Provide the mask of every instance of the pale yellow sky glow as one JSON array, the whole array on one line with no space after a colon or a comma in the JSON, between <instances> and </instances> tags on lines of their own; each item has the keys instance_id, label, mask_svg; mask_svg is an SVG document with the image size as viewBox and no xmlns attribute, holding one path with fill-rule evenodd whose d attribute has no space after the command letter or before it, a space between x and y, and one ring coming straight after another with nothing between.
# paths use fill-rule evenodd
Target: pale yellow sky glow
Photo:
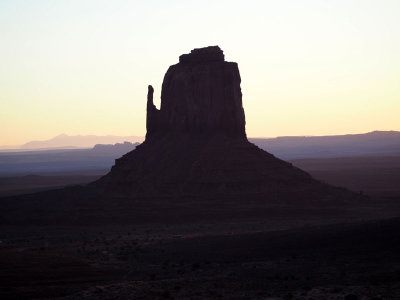
<instances>
[{"instance_id":1,"label":"pale yellow sky glow","mask_svg":"<svg viewBox=\"0 0 400 300\"><path fill-rule=\"evenodd\" d=\"M285 135L324 135L366 132L376 130L400 130L400 1L379 0L249 1L101 1L96 0L36 1L4 1L0 1L0 145L17 145L32 140L47 139L62 133L108 135L144 135L147 84L154 85L156 99L160 96L162 79L169 65L177 63L179 55L199 47L218 44L224 51L226 60L238 62L242 79L243 102L245 107L248 136L269 137Z\"/></svg>"}]
</instances>

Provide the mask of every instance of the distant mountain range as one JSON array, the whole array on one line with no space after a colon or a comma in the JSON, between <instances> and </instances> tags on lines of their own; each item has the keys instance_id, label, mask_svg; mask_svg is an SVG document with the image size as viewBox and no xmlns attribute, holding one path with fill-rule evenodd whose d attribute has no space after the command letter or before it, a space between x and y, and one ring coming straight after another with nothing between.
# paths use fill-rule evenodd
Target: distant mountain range
<instances>
[{"instance_id":1,"label":"distant mountain range","mask_svg":"<svg viewBox=\"0 0 400 300\"><path fill-rule=\"evenodd\" d=\"M313 158L338 157L368 155L381 155L400 154L400 131L375 131L370 133L326 136L290 136L271 138L249 138L250 142L282 159ZM65 134L61 134L51 139L43 141L32 141L20 146L15 147L13 151L45 150L66 149L88 149L100 144L105 145L112 145L126 142L133 143L142 143L145 137L135 136L114 136L110 135L106 136L84 135L70 136ZM8 152L3 146L1 152Z\"/></svg>"},{"instance_id":2,"label":"distant mountain range","mask_svg":"<svg viewBox=\"0 0 400 300\"><path fill-rule=\"evenodd\" d=\"M249 140L261 148L283 159L314 157L333 157L365 154L366 155L400 153L400 131L375 131L370 133L324 136L287 136L272 138L249 138ZM140 136L113 136L79 135L73 136L62 134L51 139L42 141L31 141L19 146L8 147L8 149L21 150L39 150L62 149L74 149L91 148L98 144L105 144L112 145L118 143L128 142L133 143L140 143L144 141L144 137ZM7 146L0 146L1 151L7 151Z\"/></svg>"},{"instance_id":3,"label":"distant mountain range","mask_svg":"<svg viewBox=\"0 0 400 300\"><path fill-rule=\"evenodd\" d=\"M51 139L43 141L31 141L20 146L20 149L26 150L41 149L63 149L86 148L91 148L98 144L113 144L127 142L133 143L142 142L144 139L144 137L134 136L114 136L110 135L104 136L88 135L84 135L70 136L65 134L61 134Z\"/></svg>"},{"instance_id":4,"label":"distant mountain range","mask_svg":"<svg viewBox=\"0 0 400 300\"><path fill-rule=\"evenodd\" d=\"M331 136L292 136L272 138L248 138L252 143L282 159L313 158L343 157L350 156L368 156L400 154L400 131L375 131L370 133L360 134L337 135Z\"/></svg>"}]
</instances>

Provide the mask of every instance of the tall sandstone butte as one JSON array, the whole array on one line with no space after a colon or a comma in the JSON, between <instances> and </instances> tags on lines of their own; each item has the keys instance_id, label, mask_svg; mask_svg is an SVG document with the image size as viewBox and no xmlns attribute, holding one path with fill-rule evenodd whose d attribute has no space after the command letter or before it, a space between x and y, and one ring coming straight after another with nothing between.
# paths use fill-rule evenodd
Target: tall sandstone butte
<instances>
[{"instance_id":1,"label":"tall sandstone butte","mask_svg":"<svg viewBox=\"0 0 400 300\"><path fill-rule=\"evenodd\" d=\"M179 63L170 67L165 75L162 87L161 102L161 109L157 110L153 103L153 88L149 86L147 109L147 138L151 138L155 134L159 133L180 132L208 134L222 133L231 136L238 136L245 137L245 118L242 103L242 95L240 85L241 80L237 63L225 61L222 50L217 46L191 50L190 54L181 55Z\"/></svg>"},{"instance_id":2,"label":"tall sandstone butte","mask_svg":"<svg viewBox=\"0 0 400 300\"><path fill-rule=\"evenodd\" d=\"M305 172L287 163L260 149L247 141L245 130L245 117L242 103L241 80L237 63L225 61L223 52L217 45L193 50L188 54L181 55L178 64L171 66L164 77L161 95L161 106L159 111L153 103L153 86L148 87L147 107L146 140L139 146L119 159L108 174L93 184L106 190L132 196L170 196L175 197L189 196L214 197L218 198L238 196L242 199L282 203L294 202L298 203L327 201L333 198L347 198L351 194L344 190L326 185L315 180Z\"/></svg>"}]
</instances>

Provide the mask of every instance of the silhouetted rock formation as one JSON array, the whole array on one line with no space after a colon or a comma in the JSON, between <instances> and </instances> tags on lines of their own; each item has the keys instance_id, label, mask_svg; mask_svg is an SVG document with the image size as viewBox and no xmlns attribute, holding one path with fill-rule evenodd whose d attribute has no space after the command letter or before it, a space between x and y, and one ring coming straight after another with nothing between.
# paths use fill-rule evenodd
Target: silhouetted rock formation
<instances>
[{"instance_id":1,"label":"silhouetted rock formation","mask_svg":"<svg viewBox=\"0 0 400 300\"><path fill-rule=\"evenodd\" d=\"M241 80L237 63L224 61L224 54L218 46L192 50L190 54L181 55L179 63L170 67L165 75L162 87L160 111L153 104L153 88L149 85L147 104L147 133L145 142L119 159L109 173L94 184L108 190L130 195L163 196L189 196L214 197L239 196L247 201L257 200L282 203L295 202L299 203L326 200L352 194L342 189L331 187L315 180L305 172L287 163L260 149L247 141L245 130L245 121L240 84Z\"/></svg>"},{"instance_id":2,"label":"silhouetted rock formation","mask_svg":"<svg viewBox=\"0 0 400 300\"><path fill-rule=\"evenodd\" d=\"M178 132L199 133L223 133L233 136L240 136L245 137L245 121L240 84L241 80L237 64L232 62L225 62L222 50L216 46L192 50L191 54L180 55L180 62L170 67L165 75L162 87L161 104L161 109L157 110L153 103L153 88L149 86L147 109L147 139L158 133Z\"/></svg>"},{"instance_id":3,"label":"silhouetted rock formation","mask_svg":"<svg viewBox=\"0 0 400 300\"><path fill-rule=\"evenodd\" d=\"M159 111L153 103L153 95L154 91L153 87L150 85L148 86L147 107L147 111L146 128L147 132L146 136L150 136L153 133L158 130L159 126Z\"/></svg>"}]
</instances>

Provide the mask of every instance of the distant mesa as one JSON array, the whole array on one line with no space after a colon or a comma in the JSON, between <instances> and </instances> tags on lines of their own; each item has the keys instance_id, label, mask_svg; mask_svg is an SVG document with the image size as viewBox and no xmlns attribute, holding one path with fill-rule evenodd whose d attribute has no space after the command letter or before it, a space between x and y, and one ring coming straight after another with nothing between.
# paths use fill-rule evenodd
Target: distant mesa
<instances>
[{"instance_id":1,"label":"distant mesa","mask_svg":"<svg viewBox=\"0 0 400 300\"><path fill-rule=\"evenodd\" d=\"M96 144L91 150L92 152L103 153L121 153L120 155L132 150L137 146L139 145L139 143L135 143L125 142L124 143L108 144Z\"/></svg>"},{"instance_id":2,"label":"distant mesa","mask_svg":"<svg viewBox=\"0 0 400 300\"><path fill-rule=\"evenodd\" d=\"M170 66L164 77L161 94L161 106L158 110L153 103L153 86L148 86L147 107L147 132L145 141L135 149L117 160L109 173L92 184L109 192L131 196L162 197L210 197L220 199L237 196L243 201L260 201L268 203L301 203L322 202L340 198L342 200L354 197L351 192L324 184L315 180L307 173L276 157L248 142L245 130L245 116L242 104L241 80L237 63L225 61L223 52L217 45L193 50L188 54L181 55L177 64Z\"/></svg>"},{"instance_id":3,"label":"distant mesa","mask_svg":"<svg viewBox=\"0 0 400 300\"><path fill-rule=\"evenodd\" d=\"M86 148L91 148L98 144L112 144L121 143L126 141L131 143L142 142L144 138L135 136L114 136L110 135L106 136L86 135L75 135L75 136L64 134L62 134L48 140L38 141L33 141L23 144L20 148L24 150L63 149Z\"/></svg>"}]
</instances>

